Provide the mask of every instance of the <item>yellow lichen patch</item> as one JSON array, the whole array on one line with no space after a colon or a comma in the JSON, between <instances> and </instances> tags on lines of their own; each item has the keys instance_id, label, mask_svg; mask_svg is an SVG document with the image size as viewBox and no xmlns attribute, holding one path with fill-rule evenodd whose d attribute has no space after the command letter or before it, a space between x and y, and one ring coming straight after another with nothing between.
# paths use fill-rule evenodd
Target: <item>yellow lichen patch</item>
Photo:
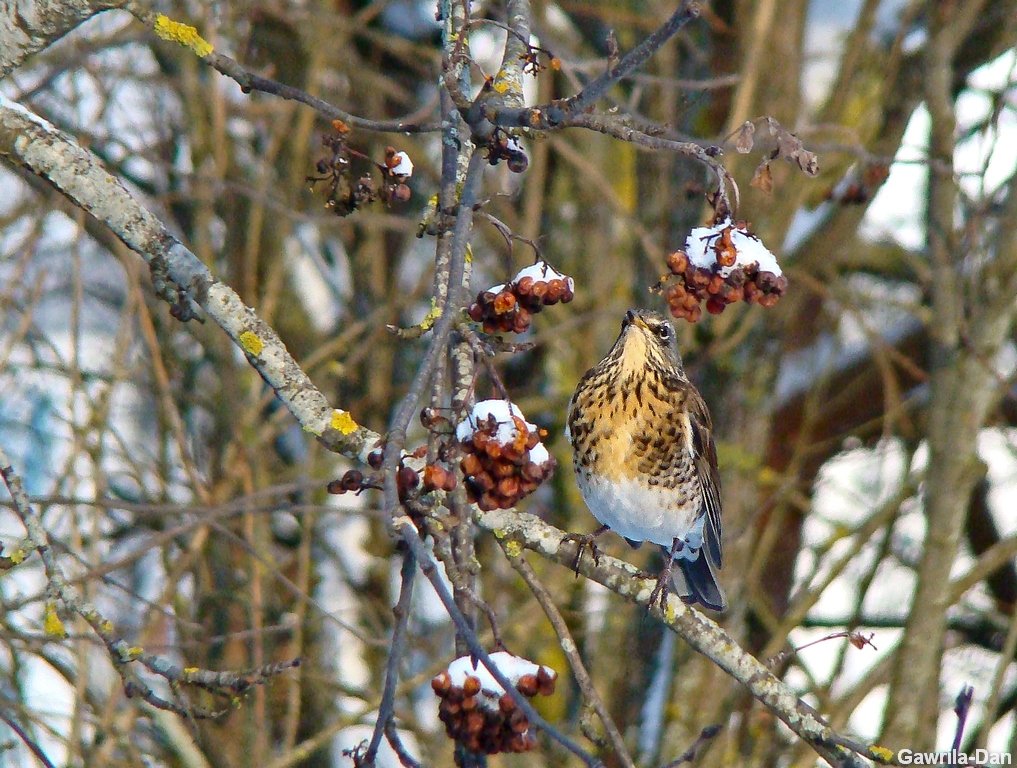
<instances>
[{"instance_id":1,"label":"yellow lichen patch","mask_svg":"<svg viewBox=\"0 0 1017 768\"><path fill-rule=\"evenodd\" d=\"M47 636L66 638L66 631L64 625L57 612L55 603L51 602L47 602L45 607L44 620L44 630Z\"/></svg>"},{"instance_id":2,"label":"yellow lichen patch","mask_svg":"<svg viewBox=\"0 0 1017 768\"><path fill-rule=\"evenodd\" d=\"M199 667L185 667L182 672L186 675L191 675L195 674L199 671Z\"/></svg>"},{"instance_id":3,"label":"yellow lichen patch","mask_svg":"<svg viewBox=\"0 0 1017 768\"><path fill-rule=\"evenodd\" d=\"M249 354L254 356L258 356L264 348L264 343L258 335L250 331L245 331L240 334L238 338L244 350Z\"/></svg>"},{"instance_id":4,"label":"yellow lichen patch","mask_svg":"<svg viewBox=\"0 0 1017 768\"><path fill-rule=\"evenodd\" d=\"M513 540L505 543L504 550L507 556L511 558L519 557L522 554L523 548L519 542Z\"/></svg>"},{"instance_id":5,"label":"yellow lichen patch","mask_svg":"<svg viewBox=\"0 0 1017 768\"><path fill-rule=\"evenodd\" d=\"M347 411L337 409L333 411L330 424L331 428L339 432L344 435L348 435L355 431L359 426Z\"/></svg>"},{"instance_id":6,"label":"yellow lichen patch","mask_svg":"<svg viewBox=\"0 0 1017 768\"><path fill-rule=\"evenodd\" d=\"M130 661L139 658L144 652L143 648L139 646L132 646L127 649L127 655Z\"/></svg>"},{"instance_id":7,"label":"yellow lichen patch","mask_svg":"<svg viewBox=\"0 0 1017 768\"><path fill-rule=\"evenodd\" d=\"M189 25L175 21L162 14L157 14L154 26L154 31L161 38L171 42L175 42L188 48L198 56L203 57L213 52L213 46L204 39L195 28Z\"/></svg>"},{"instance_id":8,"label":"yellow lichen patch","mask_svg":"<svg viewBox=\"0 0 1017 768\"><path fill-rule=\"evenodd\" d=\"M877 759L884 761L889 761L893 759L895 755L894 751L885 747L873 745L869 749L872 756Z\"/></svg>"},{"instance_id":9,"label":"yellow lichen patch","mask_svg":"<svg viewBox=\"0 0 1017 768\"><path fill-rule=\"evenodd\" d=\"M17 565L24 561L27 556L26 550L22 548L18 548L10 553L9 558L13 565Z\"/></svg>"},{"instance_id":10,"label":"yellow lichen patch","mask_svg":"<svg viewBox=\"0 0 1017 768\"><path fill-rule=\"evenodd\" d=\"M431 303L431 307L428 313L420 323L419 326L422 331L428 331L442 314L442 310L437 305L436 301L432 296Z\"/></svg>"}]
</instances>

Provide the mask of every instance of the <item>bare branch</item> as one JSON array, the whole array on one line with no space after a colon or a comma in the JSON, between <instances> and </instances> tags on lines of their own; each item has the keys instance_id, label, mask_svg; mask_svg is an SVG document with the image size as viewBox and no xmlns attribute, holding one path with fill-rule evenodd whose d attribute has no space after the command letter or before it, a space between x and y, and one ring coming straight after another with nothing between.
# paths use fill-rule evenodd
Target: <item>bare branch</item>
<instances>
[{"instance_id":1,"label":"bare branch","mask_svg":"<svg viewBox=\"0 0 1017 768\"><path fill-rule=\"evenodd\" d=\"M511 565L523 579L537 600L554 629L562 649L569 661L570 667L583 694L593 707L602 723L617 757L625 767L634 768L634 763L625 745L622 737L602 698L597 691L582 659L568 626L547 590L537 577L532 568L521 556L511 556L506 552ZM498 540L504 549L504 541Z\"/></svg>"},{"instance_id":2,"label":"bare branch","mask_svg":"<svg viewBox=\"0 0 1017 768\"><path fill-rule=\"evenodd\" d=\"M401 582L399 596L393 611L396 620L388 652L382 697L372 738L363 757L363 765L373 765L383 734L395 729L394 720L395 694L399 676L399 669L404 659L414 582L417 568L416 558L413 551L404 553L401 571Z\"/></svg>"},{"instance_id":3,"label":"bare branch","mask_svg":"<svg viewBox=\"0 0 1017 768\"><path fill-rule=\"evenodd\" d=\"M417 123L419 113L431 113L434 105L424 107L408 119L380 121L356 116L300 89L251 72L229 56L214 51L211 45L206 43L208 49L201 47L193 51L201 60L219 72L235 81L245 93L257 91L300 103L310 107L322 116L330 120L339 119L351 126L377 132L400 133L422 133L438 131L441 123ZM187 45L187 41L168 36L163 31L167 25L177 23L167 21L165 16L158 14L147 5L136 0L124 0L125 7L136 17L163 37Z\"/></svg>"},{"instance_id":4,"label":"bare branch","mask_svg":"<svg viewBox=\"0 0 1017 768\"><path fill-rule=\"evenodd\" d=\"M491 659L457 605L445 584L438 575L434 562L410 519L403 516L395 521L395 527L402 540L416 555L421 564L421 569L430 582L453 622L459 635L468 643L471 654L479 660L515 702L518 708L524 712L529 721L582 760L589 768L602 768L602 762L590 755L571 739L552 726L538 714L530 703L505 676Z\"/></svg>"},{"instance_id":5,"label":"bare branch","mask_svg":"<svg viewBox=\"0 0 1017 768\"><path fill-rule=\"evenodd\" d=\"M120 181L106 171L92 153L81 147L73 138L21 106L0 96L0 158L25 167L48 181L73 202L109 228L125 245L149 263L157 293L185 313L196 312L189 307L198 306L245 352L248 360L307 431L315 435L326 448L363 461L379 439L377 434L357 424L348 412L332 408L285 348L277 333L244 304L234 290L214 277L200 259L168 232L162 223L133 196Z\"/></svg>"},{"instance_id":6,"label":"bare branch","mask_svg":"<svg viewBox=\"0 0 1017 768\"><path fill-rule=\"evenodd\" d=\"M483 116L492 123L504 127L521 127L542 130L550 130L569 126L578 116L591 107L616 83L644 64L656 51L684 26L699 15L698 3L684 0L668 20L603 74L589 83L578 94L536 107L516 109L508 107L487 105L483 111Z\"/></svg>"},{"instance_id":7,"label":"bare branch","mask_svg":"<svg viewBox=\"0 0 1017 768\"><path fill-rule=\"evenodd\" d=\"M0 79L5 77L24 62L31 55L44 49L94 15L123 5L123 0L66 0L56 3L32 3L6 2L0 3Z\"/></svg>"},{"instance_id":8,"label":"bare branch","mask_svg":"<svg viewBox=\"0 0 1017 768\"><path fill-rule=\"evenodd\" d=\"M623 598L648 608L650 614L675 631L693 647L738 681L832 766L863 765L847 749L882 763L892 764L883 750L866 747L838 734L809 706L760 662L740 647L731 636L705 615L687 606L675 595L668 595L663 610L658 602L650 603L650 597L656 584L656 578L647 578L630 565L602 553L598 559L582 558L577 567L580 573L608 588ZM567 567L575 563L578 545L564 533L534 516L514 510L477 512L476 519L479 526L493 533L506 547L524 547Z\"/></svg>"}]
</instances>

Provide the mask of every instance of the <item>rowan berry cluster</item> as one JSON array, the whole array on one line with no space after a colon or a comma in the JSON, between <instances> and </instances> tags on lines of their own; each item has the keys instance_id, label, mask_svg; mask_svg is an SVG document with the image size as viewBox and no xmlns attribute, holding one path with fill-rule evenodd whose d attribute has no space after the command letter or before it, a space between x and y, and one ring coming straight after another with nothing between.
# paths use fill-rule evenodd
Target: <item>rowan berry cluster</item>
<instances>
[{"instance_id":1,"label":"rowan berry cluster","mask_svg":"<svg viewBox=\"0 0 1017 768\"><path fill-rule=\"evenodd\" d=\"M386 203L407 201L411 196L410 187L405 183L413 174L413 164L406 152L397 151L392 147L386 147L384 163L379 163L348 145L350 127L341 120L334 120L332 124L333 132L322 135L322 143L328 155L317 161L315 168L318 175L306 177L312 188L319 183L324 183L327 190L325 207L340 216L347 216L363 205L380 199ZM381 172L380 183L370 172L354 175L353 158L359 159Z\"/></svg>"},{"instance_id":2,"label":"rowan berry cluster","mask_svg":"<svg viewBox=\"0 0 1017 768\"><path fill-rule=\"evenodd\" d=\"M502 752L520 753L532 750L536 745L529 720L513 699L484 666L474 663L470 657L461 657L432 679L431 687L439 699L439 719L444 723L447 734L474 753L491 754ZM496 652L490 656L505 677L528 699L538 695L548 696L554 693L557 675L551 668L538 665L505 652Z\"/></svg>"},{"instance_id":3,"label":"rowan berry cluster","mask_svg":"<svg viewBox=\"0 0 1017 768\"><path fill-rule=\"evenodd\" d=\"M558 272L543 260L519 271L508 283L497 285L480 292L467 311L473 321L482 322L486 333L507 332L522 333L529 328L533 315L541 311L544 306L570 302L574 295L574 280L570 277Z\"/></svg>"},{"instance_id":4,"label":"rowan berry cluster","mask_svg":"<svg viewBox=\"0 0 1017 768\"><path fill-rule=\"evenodd\" d=\"M774 306L787 289L787 280L773 255L749 229L747 222L726 219L712 226L693 229L686 241L685 250L672 252L666 260L670 273L677 279L663 290L672 316L694 322L700 319L704 300L707 311L719 315L729 304L741 301L767 307Z\"/></svg>"},{"instance_id":5,"label":"rowan berry cluster","mask_svg":"<svg viewBox=\"0 0 1017 768\"><path fill-rule=\"evenodd\" d=\"M501 400L479 401L468 417L456 427L456 436L463 454L460 464L463 473L468 498L483 510L513 508L521 499L534 491L555 469L555 460L539 440L547 432L526 421L517 406Z\"/></svg>"}]
</instances>

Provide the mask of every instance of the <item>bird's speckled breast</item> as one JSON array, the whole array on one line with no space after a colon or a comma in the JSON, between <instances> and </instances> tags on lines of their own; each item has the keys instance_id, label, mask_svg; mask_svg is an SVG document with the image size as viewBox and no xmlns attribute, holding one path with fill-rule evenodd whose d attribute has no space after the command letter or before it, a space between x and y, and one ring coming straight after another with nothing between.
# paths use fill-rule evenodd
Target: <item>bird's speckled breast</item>
<instances>
[{"instance_id":1,"label":"bird's speckled breast","mask_svg":"<svg viewBox=\"0 0 1017 768\"><path fill-rule=\"evenodd\" d=\"M690 424L681 404L682 391L669 388L661 378L644 370L637 376L611 375L606 371L595 371L582 382L575 396L569 422L569 432L575 451L575 469L580 490L595 517L621 535L637 541L645 540L669 546L675 537L684 538L702 503L702 490L695 473Z\"/></svg>"}]
</instances>

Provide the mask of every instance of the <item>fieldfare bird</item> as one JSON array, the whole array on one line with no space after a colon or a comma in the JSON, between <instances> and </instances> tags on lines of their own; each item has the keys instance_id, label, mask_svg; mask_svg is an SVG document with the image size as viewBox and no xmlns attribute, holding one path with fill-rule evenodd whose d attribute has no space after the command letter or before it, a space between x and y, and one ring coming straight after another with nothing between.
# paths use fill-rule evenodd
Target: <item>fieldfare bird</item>
<instances>
[{"instance_id":1,"label":"fieldfare bird","mask_svg":"<svg viewBox=\"0 0 1017 768\"><path fill-rule=\"evenodd\" d=\"M609 528L637 547L645 540L662 546L667 559L653 598L657 597L670 576L681 598L720 612L727 605L714 573L722 564L720 483L710 414L700 394L685 375L673 325L659 313L643 310L628 310L620 334L607 356L581 378L569 405L565 435L573 447L576 480L588 507L603 527L593 534L577 537L585 544ZM672 574L672 563L676 561L680 568Z\"/></svg>"}]
</instances>

